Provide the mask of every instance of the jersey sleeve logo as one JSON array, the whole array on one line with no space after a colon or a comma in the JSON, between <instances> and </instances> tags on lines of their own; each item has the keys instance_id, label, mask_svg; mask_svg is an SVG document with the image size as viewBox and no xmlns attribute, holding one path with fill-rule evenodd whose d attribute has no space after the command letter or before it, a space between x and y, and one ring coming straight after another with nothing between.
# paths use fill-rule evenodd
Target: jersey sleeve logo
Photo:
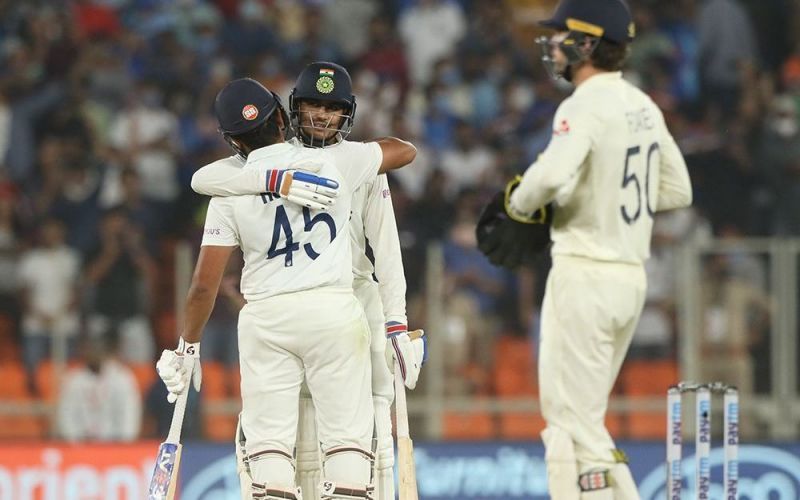
<instances>
[{"instance_id":1,"label":"jersey sleeve logo","mask_svg":"<svg viewBox=\"0 0 800 500\"><path fill-rule=\"evenodd\" d=\"M553 135L558 136L562 136L567 135L570 131L570 126L567 119L562 119L559 123L557 127L553 131Z\"/></svg>"}]
</instances>

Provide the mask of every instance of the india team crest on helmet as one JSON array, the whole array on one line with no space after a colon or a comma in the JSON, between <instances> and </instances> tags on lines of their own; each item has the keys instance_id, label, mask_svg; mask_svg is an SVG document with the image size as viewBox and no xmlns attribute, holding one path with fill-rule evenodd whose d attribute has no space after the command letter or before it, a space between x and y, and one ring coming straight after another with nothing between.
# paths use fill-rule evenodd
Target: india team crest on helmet
<instances>
[{"instance_id":1,"label":"india team crest on helmet","mask_svg":"<svg viewBox=\"0 0 800 500\"><path fill-rule=\"evenodd\" d=\"M247 104L249 105L244 106L242 110L242 115L246 120L251 121L257 118L259 113L257 107L251 104Z\"/></svg>"},{"instance_id":2,"label":"india team crest on helmet","mask_svg":"<svg viewBox=\"0 0 800 500\"><path fill-rule=\"evenodd\" d=\"M331 93L334 89L335 85L333 79L329 76L325 75L317 79L316 86L317 91L323 94L327 94Z\"/></svg>"}]
</instances>

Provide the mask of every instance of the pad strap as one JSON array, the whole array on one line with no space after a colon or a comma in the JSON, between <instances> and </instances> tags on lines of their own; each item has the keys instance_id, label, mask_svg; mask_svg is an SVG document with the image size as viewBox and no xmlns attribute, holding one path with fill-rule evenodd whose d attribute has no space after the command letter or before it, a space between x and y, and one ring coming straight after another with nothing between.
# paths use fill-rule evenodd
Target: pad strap
<instances>
[{"instance_id":1,"label":"pad strap","mask_svg":"<svg viewBox=\"0 0 800 500\"><path fill-rule=\"evenodd\" d=\"M586 492L599 490L611 487L609 479L609 470L599 470L595 471L590 471L579 475L579 485L582 492Z\"/></svg>"}]
</instances>

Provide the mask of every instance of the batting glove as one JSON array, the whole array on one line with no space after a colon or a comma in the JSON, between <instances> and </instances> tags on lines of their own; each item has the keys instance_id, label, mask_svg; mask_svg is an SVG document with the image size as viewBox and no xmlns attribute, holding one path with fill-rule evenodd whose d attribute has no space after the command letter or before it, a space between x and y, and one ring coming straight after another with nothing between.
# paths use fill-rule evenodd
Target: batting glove
<instances>
[{"instance_id":1,"label":"batting glove","mask_svg":"<svg viewBox=\"0 0 800 500\"><path fill-rule=\"evenodd\" d=\"M176 350L164 350L156 365L156 369L160 377L164 382L169 392L167 398L168 402L173 403L177 400L178 395L188 388L188 383L193 382L195 390L200 391L202 376L200 360L200 343L189 343L180 337L178 346Z\"/></svg>"},{"instance_id":2,"label":"batting glove","mask_svg":"<svg viewBox=\"0 0 800 500\"><path fill-rule=\"evenodd\" d=\"M291 169L281 170L269 168L266 172L266 191L280 196L293 203L315 210L327 210L334 205L339 193L339 183L334 180L319 176L311 172Z\"/></svg>"},{"instance_id":3,"label":"batting glove","mask_svg":"<svg viewBox=\"0 0 800 500\"><path fill-rule=\"evenodd\" d=\"M407 325L397 322L386 322L386 332L388 344L387 351L391 354L386 357L393 373L396 364L399 368L405 385L408 389L414 389L418 379L421 367L427 359L427 338L423 330L408 332Z\"/></svg>"}]
</instances>

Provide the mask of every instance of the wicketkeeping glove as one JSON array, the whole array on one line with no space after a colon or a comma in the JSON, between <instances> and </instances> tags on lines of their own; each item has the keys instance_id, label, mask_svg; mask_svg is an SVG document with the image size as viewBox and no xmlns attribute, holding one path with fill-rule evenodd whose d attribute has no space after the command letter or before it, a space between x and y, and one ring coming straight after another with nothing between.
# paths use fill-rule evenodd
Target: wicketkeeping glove
<instances>
[{"instance_id":1,"label":"wicketkeeping glove","mask_svg":"<svg viewBox=\"0 0 800 500\"><path fill-rule=\"evenodd\" d=\"M421 367L427 359L427 338L423 330L408 331L406 325L398 322L386 322L387 345L387 362L394 373L395 365L399 366L405 385L408 389L415 389Z\"/></svg>"},{"instance_id":2,"label":"wicketkeeping glove","mask_svg":"<svg viewBox=\"0 0 800 500\"><path fill-rule=\"evenodd\" d=\"M509 202L511 194L522 178L517 177L508 184L505 190L497 193L482 211L476 229L479 250L488 257L492 264L512 269L525 265L533 265L538 257L550 246L550 229L553 213L552 206L548 205L530 214L521 214L511 208Z\"/></svg>"},{"instance_id":3,"label":"wicketkeeping glove","mask_svg":"<svg viewBox=\"0 0 800 500\"><path fill-rule=\"evenodd\" d=\"M316 175L308 171L289 169L271 169L266 171L266 191L280 196L293 203L315 210L327 210L334 205L339 193L339 183L334 180Z\"/></svg>"},{"instance_id":4,"label":"wicketkeeping glove","mask_svg":"<svg viewBox=\"0 0 800 500\"><path fill-rule=\"evenodd\" d=\"M191 379L196 391L200 390L202 378L200 359L200 343L189 343L180 337L178 346L176 350L164 350L156 365L156 369L160 377L164 382L169 393L167 397L168 402L173 403L177 400L178 395L187 389Z\"/></svg>"}]
</instances>

